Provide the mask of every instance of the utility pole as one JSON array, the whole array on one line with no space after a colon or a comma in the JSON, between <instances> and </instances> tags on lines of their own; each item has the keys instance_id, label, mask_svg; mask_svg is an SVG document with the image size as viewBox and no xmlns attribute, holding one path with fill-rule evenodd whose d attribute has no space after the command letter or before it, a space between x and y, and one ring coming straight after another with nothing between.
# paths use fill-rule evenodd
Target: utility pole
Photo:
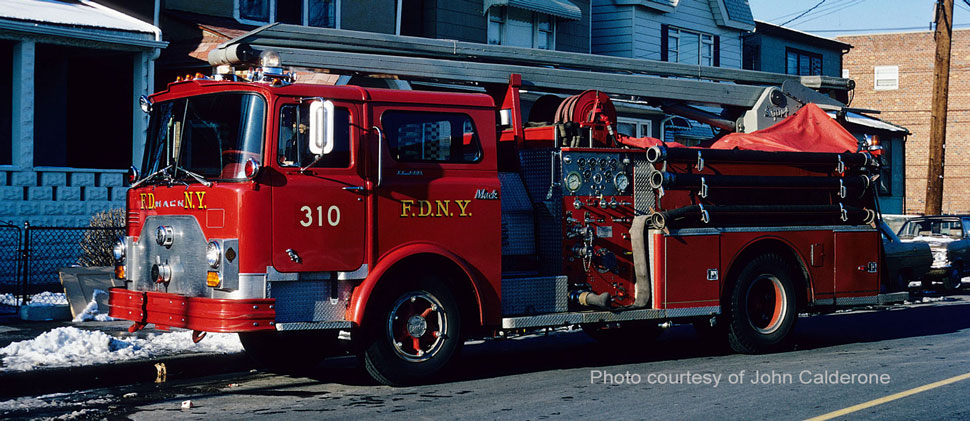
<instances>
[{"instance_id":1,"label":"utility pole","mask_svg":"<svg viewBox=\"0 0 970 421\"><path fill-rule=\"evenodd\" d=\"M932 106L931 113L931 126L925 207L925 214L930 215L941 214L944 182L945 145L948 93L953 11L953 0L937 0L935 37L936 47Z\"/></svg>"}]
</instances>

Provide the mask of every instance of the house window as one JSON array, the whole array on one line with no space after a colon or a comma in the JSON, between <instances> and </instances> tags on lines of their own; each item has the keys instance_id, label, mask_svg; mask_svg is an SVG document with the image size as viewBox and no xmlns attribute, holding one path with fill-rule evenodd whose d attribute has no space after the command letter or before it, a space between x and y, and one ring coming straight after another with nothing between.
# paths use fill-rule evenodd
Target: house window
<instances>
[{"instance_id":1,"label":"house window","mask_svg":"<svg viewBox=\"0 0 970 421\"><path fill-rule=\"evenodd\" d=\"M489 9L488 18L487 40L490 45L504 45L551 50L555 48L555 35L556 21L553 16L546 14L533 12L521 9L501 6L496 6Z\"/></svg>"},{"instance_id":2,"label":"house window","mask_svg":"<svg viewBox=\"0 0 970 421\"><path fill-rule=\"evenodd\" d=\"M709 66L715 66L715 36L709 34L685 30L673 27L668 27L667 32L667 45L666 49L667 55L667 61L671 62Z\"/></svg>"},{"instance_id":3,"label":"house window","mask_svg":"<svg viewBox=\"0 0 970 421\"><path fill-rule=\"evenodd\" d=\"M244 23L259 25L274 22L320 27L339 28L339 0L236 0L235 9L236 19Z\"/></svg>"},{"instance_id":4,"label":"house window","mask_svg":"<svg viewBox=\"0 0 970 421\"><path fill-rule=\"evenodd\" d=\"M797 75L822 75L822 57L820 54L812 53L794 49L786 48L786 74Z\"/></svg>"},{"instance_id":5,"label":"house window","mask_svg":"<svg viewBox=\"0 0 970 421\"><path fill-rule=\"evenodd\" d=\"M648 137L652 137L652 121L643 119L619 117L617 120L617 131L622 134L636 138Z\"/></svg>"},{"instance_id":6,"label":"house window","mask_svg":"<svg viewBox=\"0 0 970 421\"><path fill-rule=\"evenodd\" d=\"M874 66L874 90L897 90L899 87L899 71L898 66Z\"/></svg>"}]
</instances>

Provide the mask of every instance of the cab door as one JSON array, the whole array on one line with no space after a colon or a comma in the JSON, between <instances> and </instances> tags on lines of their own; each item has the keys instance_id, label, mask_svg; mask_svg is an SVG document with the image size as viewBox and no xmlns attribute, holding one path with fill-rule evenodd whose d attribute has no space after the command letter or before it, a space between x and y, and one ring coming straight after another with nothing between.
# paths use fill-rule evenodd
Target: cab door
<instances>
[{"instance_id":1,"label":"cab door","mask_svg":"<svg viewBox=\"0 0 970 421\"><path fill-rule=\"evenodd\" d=\"M367 235L365 220L365 199L367 194L364 181L358 170L359 109L353 104L335 101L334 150L318 159L309 152L309 107L307 102L299 103L295 101L284 102L276 108L278 119L275 160L271 165L278 173L272 188L272 264L278 272L353 271L359 269L364 262L365 239Z\"/></svg>"}]
</instances>

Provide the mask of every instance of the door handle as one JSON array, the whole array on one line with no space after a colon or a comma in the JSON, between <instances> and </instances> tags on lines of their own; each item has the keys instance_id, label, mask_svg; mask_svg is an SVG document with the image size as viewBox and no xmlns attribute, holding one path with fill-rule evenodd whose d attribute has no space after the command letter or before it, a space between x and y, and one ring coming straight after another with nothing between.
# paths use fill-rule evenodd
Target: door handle
<instances>
[{"instance_id":1,"label":"door handle","mask_svg":"<svg viewBox=\"0 0 970 421\"><path fill-rule=\"evenodd\" d=\"M343 190L354 191L361 191L365 190L365 188L361 186L346 186L342 187Z\"/></svg>"}]
</instances>

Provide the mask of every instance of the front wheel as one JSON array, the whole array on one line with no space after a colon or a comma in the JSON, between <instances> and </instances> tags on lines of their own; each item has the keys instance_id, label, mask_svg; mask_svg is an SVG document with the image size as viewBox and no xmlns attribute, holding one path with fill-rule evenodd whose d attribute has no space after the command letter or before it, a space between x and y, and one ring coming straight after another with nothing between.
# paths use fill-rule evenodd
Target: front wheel
<instances>
[{"instance_id":1,"label":"front wheel","mask_svg":"<svg viewBox=\"0 0 970 421\"><path fill-rule=\"evenodd\" d=\"M955 292L959 290L962 284L962 275L963 277L962 265L955 263L948 276L943 279L943 284L945 292L951 293Z\"/></svg>"},{"instance_id":2,"label":"front wheel","mask_svg":"<svg viewBox=\"0 0 970 421\"><path fill-rule=\"evenodd\" d=\"M781 348L787 344L797 318L795 290L793 284L792 268L783 258L775 254L766 254L753 259L740 273L732 289L727 310L727 333L729 345L736 352L750 354L768 352Z\"/></svg>"},{"instance_id":3,"label":"front wheel","mask_svg":"<svg viewBox=\"0 0 970 421\"><path fill-rule=\"evenodd\" d=\"M428 380L441 371L457 353L461 345L461 317L454 294L437 278L426 278L400 287L376 302L376 317L370 318L365 328L367 342L362 354L364 368L374 380L386 385L402 385L420 383Z\"/></svg>"}]
</instances>

